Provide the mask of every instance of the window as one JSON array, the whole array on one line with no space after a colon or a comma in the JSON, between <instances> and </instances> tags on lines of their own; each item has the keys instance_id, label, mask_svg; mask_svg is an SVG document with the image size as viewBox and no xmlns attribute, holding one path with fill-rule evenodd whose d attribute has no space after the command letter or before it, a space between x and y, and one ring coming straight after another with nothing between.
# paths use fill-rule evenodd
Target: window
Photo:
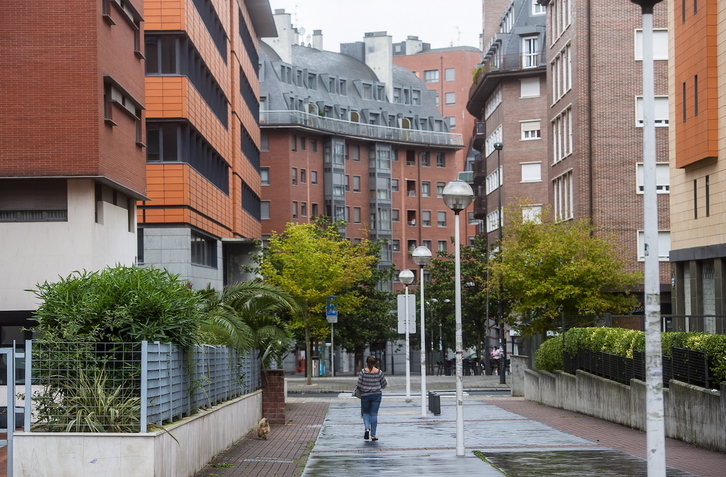
<instances>
[{"instance_id":1,"label":"window","mask_svg":"<svg viewBox=\"0 0 726 477\"><path fill-rule=\"evenodd\" d=\"M0 222L68 222L68 193L66 180L48 179L38 180L28 179L0 180ZM98 197L104 193L98 190L101 185L97 183L97 201L104 199ZM113 193L109 190L109 194L113 199ZM116 194L117 198L122 194ZM102 223L97 218L97 222Z\"/></svg>"},{"instance_id":2,"label":"window","mask_svg":"<svg viewBox=\"0 0 726 477\"><path fill-rule=\"evenodd\" d=\"M260 150L263 151L269 151L269 138L268 134L261 134L261 139Z\"/></svg>"},{"instance_id":3,"label":"window","mask_svg":"<svg viewBox=\"0 0 726 477\"><path fill-rule=\"evenodd\" d=\"M421 186L421 193L422 197L430 197L430 182L428 181L422 181Z\"/></svg>"},{"instance_id":4,"label":"window","mask_svg":"<svg viewBox=\"0 0 726 477\"><path fill-rule=\"evenodd\" d=\"M313 203L312 205L311 203L311 213L314 217L319 215L318 205L317 203Z\"/></svg>"},{"instance_id":5,"label":"window","mask_svg":"<svg viewBox=\"0 0 726 477\"><path fill-rule=\"evenodd\" d=\"M292 170L292 185L297 185L297 168L293 167Z\"/></svg>"},{"instance_id":6,"label":"window","mask_svg":"<svg viewBox=\"0 0 726 477\"><path fill-rule=\"evenodd\" d=\"M317 176L317 171L311 171L310 174L311 184L315 185L318 183Z\"/></svg>"},{"instance_id":7,"label":"window","mask_svg":"<svg viewBox=\"0 0 726 477\"><path fill-rule=\"evenodd\" d=\"M456 117L454 116L449 116L445 118L449 126L449 130L457 128L456 127Z\"/></svg>"},{"instance_id":8,"label":"window","mask_svg":"<svg viewBox=\"0 0 726 477\"><path fill-rule=\"evenodd\" d=\"M270 201L261 201L260 203L260 207L261 219L270 219Z\"/></svg>"},{"instance_id":9,"label":"window","mask_svg":"<svg viewBox=\"0 0 726 477\"><path fill-rule=\"evenodd\" d=\"M655 112L654 119L655 127L667 127L669 124L669 109L668 96L655 96ZM643 101L641 95L636 98L636 127L643 127Z\"/></svg>"},{"instance_id":10,"label":"window","mask_svg":"<svg viewBox=\"0 0 726 477\"><path fill-rule=\"evenodd\" d=\"M398 192L399 190L399 179L391 179L391 191L394 192Z\"/></svg>"},{"instance_id":11,"label":"window","mask_svg":"<svg viewBox=\"0 0 726 477\"><path fill-rule=\"evenodd\" d=\"M487 215L486 220L486 231L491 232L499 229L500 215L500 211L501 210L497 209Z\"/></svg>"},{"instance_id":12,"label":"window","mask_svg":"<svg viewBox=\"0 0 726 477\"><path fill-rule=\"evenodd\" d=\"M574 216L573 183L572 171L568 171L553 180L554 212L556 221L562 221L572 219Z\"/></svg>"},{"instance_id":13,"label":"window","mask_svg":"<svg viewBox=\"0 0 726 477\"><path fill-rule=\"evenodd\" d=\"M541 133L540 120L532 120L528 121L520 121L521 129L521 140L533 140L541 138Z\"/></svg>"},{"instance_id":14,"label":"window","mask_svg":"<svg viewBox=\"0 0 726 477\"><path fill-rule=\"evenodd\" d=\"M351 145L349 148L349 153L352 157L353 162L354 161L360 161L360 146L356 145Z\"/></svg>"},{"instance_id":15,"label":"window","mask_svg":"<svg viewBox=\"0 0 726 477\"><path fill-rule=\"evenodd\" d=\"M541 223L541 214L542 206L538 205L534 205L530 206L522 206L522 218L524 222L532 222L537 224Z\"/></svg>"},{"instance_id":16,"label":"window","mask_svg":"<svg viewBox=\"0 0 726 477\"><path fill-rule=\"evenodd\" d=\"M445 71L445 80L448 81L455 81L455 68L446 68Z\"/></svg>"},{"instance_id":17,"label":"window","mask_svg":"<svg viewBox=\"0 0 726 477\"><path fill-rule=\"evenodd\" d=\"M439 211L437 212L438 222L437 222L439 227L446 227L446 212L444 211Z\"/></svg>"},{"instance_id":18,"label":"window","mask_svg":"<svg viewBox=\"0 0 726 477\"><path fill-rule=\"evenodd\" d=\"M443 196L443 191L445 187L446 184L443 182L437 182L437 198L442 198Z\"/></svg>"},{"instance_id":19,"label":"window","mask_svg":"<svg viewBox=\"0 0 726 477\"><path fill-rule=\"evenodd\" d=\"M217 268L217 241L212 238L206 237L192 231L191 236L191 263L198 265L202 265Z\"/></svg>"},{"instance_id":20,"label":"window","mask_svg":"<svg viewBox=\"0 0 726 477\"><path fill-rule=\"evenodd\" d=\"M546 14L546 6L538 3L538 0L531 0L532 4L532 15L541 15Z\"/></svg>"},{"instance_id":21,"label":"window","mask_svg":"<svg viewBox=\"0 0 726 477\"><path fill-rule=\"evenodd\" d=\"M522 37L522 68L533 68L539 66L539 57L540 55L537 36Z\"/></svg>"},{"instance_id":22,"label":"window","mask_svg":"<svg viewBox=\"0 0 726 477\"><path fill-rule=\"evenodd\" d=\"M445 153L441 152L437 152L436 163L436 167L439 168L445 168L446 166Z\"/></svg>"},{"instance_id":23,"label":"window","mask_svg":"<svg viewBox=\"0 0 726 477\"><path fill-rule=\"evenodd\" d=\"M393 252L400 252L400 240L396 239L393 239L392 242L392 248Z\"/></svg>"},{"instance_id":24,"label":"window","mask_svg":"<svg viewBox=\"0 0 726 477\"><path fill-rule=\"evenodd\" d=\"M656 164L656 192L659 194L665 194L669 193L669 188L670 174L669 163L661 162ZM644 193L644 176L643 163L637 163L636 167L637 169L637 193L640 194Z\"/></svg>"},{"instance_id":25,"label":"window","mask_svg":"<svg viewBox=\"0 0 726 477\"><path fill-rule=\"evenodd\" d=\"M521 182L541 182L541 165L540 161L535 163L521 163Z\"/></svg>"},{"instance_id":26,"label":"window","mask_svg":"<svg viewBox=\"0 0 726 477\"><path fill-rule=\"evenodd\" d=\"M552 120L553 142L553 153L555 163L559 162L572 153L572 133L573 123L571 107L568 106Z\"/></svg>"},{"instance_id":27,"label":"window","mask_svg":"<svg viewBox=\"0 0 726 477\"><path fill-rule=\"evenodd\" d=\"M398 209L392 209L391 214L391 218L392 222L399 222L400 220L400 210Z\"/></svg>"},{"instance_id":28,"label":"window","mask_svg":"<svg viewBox=\"0 0 726 477\"><path fill-rule=\"evenodd\" d=\"M297 201L293 201L292 204L292 217L293 219L297 219L298 217L298 203Z\"/></svg>"},{"instance_id":29,"label":"window","mask_svg":"<svg viewBox=\"0 0 726 477\"><path fill-rule=\"evenodd\" d=\"M486 158L495 151L494 144L502 142L502 128L501 124L485 139L485 145L484 152Z\"/></svg>"},{"instance_id":30,"label":"window","mask_svg":"<svg viewBox=\"0 0 726 477\"><path fill-rule=\"evenodd\" d=\"M296 135L292 135L290 136L291 146L291 150L293 151L297 151L297 137Z\"/></svg>"},{"instance_id":31,"label":"window","mask_svg":"<svg viewBox=\"0 0 726 477\"><path fill-rule=\"evenodd\" d=\"M425 227L430 227L431 225L431 211L427 211L426 210L422 211L422 225Z\"/></svg>"},{"instance_id":32,"label":"window","mask_svg":"<svg viewBox=\"0 0 726 477\"><path fill-rule=\"evenodd\" d=\"M569 42L560 50L550 63L552 91L553 101L556 102L570 90L572 86L572 68L571 45Z\"/></svg>"},{"instance_id":33,"label":"window","mask_svg":"<svg viewBox=\"0 0 726 477\"><path fill-rule=\"evenodd\" d=\"M349 175L345 175L344 180L344 188L346 192L349 192L350 190L350 177Z\"/></svg>"},{"instance_id":34,"label":"window","mask_svg":"<svg viewBox=\"0 0 726 477\"><path fill-rule=\"evenodd\" d=\"M488 119L489 117L496 109L501 103L502 99L502 88L500 84L495 90L492 95L488 98L485 104L484 115L484 119Z\"/></svg>"},{"instance_id":35,"label":"window","mask_svg":"<svg viewBox=\"0 0 726 477\"><path fill-rule=\"evenodd\" d=\"M446 251L447 247L447 242L444 240L439 240L437 243L437 250L440 251Z\"/></svg>"},{"instance_id":36,"label":"window","mask_svg":"<svg viewBox=\"0 0 726 477\"><path fill-rule=\"evenodd\" d=\"M501 169L496 169L486 177L486 194L489 194L498 188L502 183L502 177L500 173Z\"/></svg>"},{"instance_id":37,"label":"window","mask_svg":"<svg viewBox=\"0 0 726 477\"><path fill-rule=\"evenodd\" d=\"M360 192L360 185L361 177L359 176L353 176L353 191L356 192Z\"/></svg>"},{"instance_id":38,"label":"window","mask_svg":"<svg viewBox=\"0 0 726 477\"><path fill-rule=\"evenodd\" d=\"M301 202L300 205L300 213L301 217L307 217L307 203L305 202Z\"/></svg>"},{"instance_id":39,"label":"window","mask_svg":"<svg viewBox=\"0 0 726 477\"><path fill-rule=\"evenodd\" d=\"M445 104L450 105L456 104L455 103L455 92L446 92L445 95Z\"/></svg>"},{"instance_id":40,"label":"window","mask_svg":"<svg viewBox=\"0 0 726 477\"><path fill-rule=\"evenodd\" d=\"M311 152L317 152L317 140L315 139L311 139L310 142Z\"/></svg>"},{"instance_id":41,"label":"window","mask_svg":"<svg viewBox=\"0 0 726 477\"><path fill-rule=\"evenodd\" d=\"M425 151L420 153L420 158L421 166L424 167L429 167L430 165L430 153L427 151Z\"/></svg>"},{"instance_id":42,"label":"window","mask_svg":"<svg viewBox=\"0 0 726 477\"><path fill-rule=\"evenodd\" d=\"M353 222L356 223L360 223L361 221L361 207L354 207L353 212Z\"/></svg>"},{"instance_id":43,"label":"window","mask_svg":"<svg viewBox=\"0 0 726 477\"><path fill-rule=\"evenodd\" d=\"M653 60L668 60L668 29L653 29ZM635 59L639 61L643 59L642 29L637 29L635 32Z\"/></svg>"},{"instance_id":44,"label":"window","mask_svg":"<svg viewBox=\"0 0 726 477\"><path fill-rule=\"evenodd\" d=\"M269 169L267 168L261 168L260 171L261 185L264 186L268 186L270 185L269 176Z\"/></svg>"},{"instance_id":45,"label":"window","mask_svg":"<svg viewBox=\"0 0 726 477\"><path fill-rule=\"evenodd\" d=\"M307 180L307 176L306 178L307 173L306 169L301 169L300 172L300 182L301 184L305 184Z\"/></svg>"},{"instance_id":46,"label":"window","mask_svg":"<svg viewBox=\"0 0 726 477\"><path fill-rule=\"evenodd\" d=\"M478 223L478 219L475 218L474 213L475 212L468 212L467 215L468 224L471 225L477 225Z\"/></svg>"},{"instance_id":47,"label":"window","mask_svg":"<svg viewBox=\"0 0 726 477\"><path fill-rule=\"evenodd\" d=\"M520 98L536 97L540 97L540 81L539 77L534 77L532 78L524 78L520 80Z\"/></svg>"},{"instance_id":48,"label":"window","mask_svg":"<svg viewBox=\"0 0 726 477\"><path fill-rule=\"evenodd\" d=\"M428 83L431 82L438 82L439 80L439 70L425 70L424 73L424 82Z\"/></svg>"},{"instance_id":49,"label":"window","mask_svg":"<svg viewBox=\"0 0 726 477\"><path fill-rule=\"evenodd\" d=\"M669 254L671 246L670 231L660 231L659 229L657 239L658 257L659 261L669 261ZM638 231L638 261L645 261L644 231Z\"/></svg>"}]
</instances>

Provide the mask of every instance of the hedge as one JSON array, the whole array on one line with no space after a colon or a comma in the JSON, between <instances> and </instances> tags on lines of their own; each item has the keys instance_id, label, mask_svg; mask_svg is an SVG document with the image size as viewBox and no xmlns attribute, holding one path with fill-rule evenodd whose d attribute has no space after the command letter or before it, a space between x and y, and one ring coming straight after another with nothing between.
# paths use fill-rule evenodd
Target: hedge
<instances>
[{"instance_id":1,"label":"hedge","mask_svg":"<svg viewBox=\"0 0 726 477\"><path fill-rule=\"evenodd\" d=\"M535 354L535 365L537 369L552 372L563 369L563 340L564 350L574 354L581 349L604 352L620 356L633 358L633 351L645 352L645 332L617 328L591 327L587 328L574 328L565 332L564 336L549 339L542 344ZM662 354L669 357L673 347L689 349L704 352L710 364L710 371L713 377L720 381L726 381L726 335L689 332L666 332L661 334Z\"/></svg>"}]
</instances>

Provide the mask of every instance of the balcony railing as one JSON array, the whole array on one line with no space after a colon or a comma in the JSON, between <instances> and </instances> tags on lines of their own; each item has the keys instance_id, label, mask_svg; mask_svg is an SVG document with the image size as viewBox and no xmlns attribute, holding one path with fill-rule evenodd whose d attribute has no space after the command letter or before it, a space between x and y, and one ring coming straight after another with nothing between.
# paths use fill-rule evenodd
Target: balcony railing
<instances>
[{"instance_id":1,"label":"balcony railing","mask_svg":"<svg viewBox=\"0 0 726 477\"><path fill-rule=\"evenodd\" d=\"M270 127L290 126L295 127L304 127L346 136L352 136L374 140L431 145L459 148L463 147L463 140L461 134L389 127L341 120L295 110L281 110L277 111L260 111L260 125Z\"/></svg>"},{"instance_id":2,"label":"balcony railing","mask_svg":"<svg viewBox=\"0 0 726 477\"><path fill-rule=\"evenodd\" d=\"M491 56L486 57L483 62L479 67L478 76L479 80L483 75L494 72L514 71L529 69L546 66L546 50L540 50L533 54L516 53L512 54Z\"/></svg>"}]
</instances>

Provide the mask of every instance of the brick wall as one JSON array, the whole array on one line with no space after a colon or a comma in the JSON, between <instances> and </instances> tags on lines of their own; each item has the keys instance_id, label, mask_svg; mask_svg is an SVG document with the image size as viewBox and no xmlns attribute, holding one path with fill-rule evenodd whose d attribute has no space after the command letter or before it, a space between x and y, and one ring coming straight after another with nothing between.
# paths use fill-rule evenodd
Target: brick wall
<instances>
[{"instance_id":1,"label":"brick wall","mask_svg":"<svg viewBox=\"0 0 726 477\"><path fill-rule=\"evenodd\" d=\"M270 424L285 424L285 393L284 370L278 370L268 369L263 371L262 380L263 401L262 402L262 416L266 418Z\"/></svg>"}]
</instances>

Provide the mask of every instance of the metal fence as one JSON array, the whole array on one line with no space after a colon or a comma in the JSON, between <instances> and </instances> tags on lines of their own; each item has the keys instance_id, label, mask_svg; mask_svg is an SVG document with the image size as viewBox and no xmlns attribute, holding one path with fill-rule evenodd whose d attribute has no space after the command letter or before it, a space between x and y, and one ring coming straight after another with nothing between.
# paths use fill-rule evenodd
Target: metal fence
<instances>
[{"instance_id":1,"label":"metal fence","mask_svg":"<svg viewBox=\"0 0 726 477\"><path fill-rule=\"evenodd\" d=\"M209 407L259 389L261 384L259 360L255 359L256 352L241 355L232 349L220 346L198 346L187 352L175 345L158 343L60 343L44 344L27 341L26 346L26 396L31 395L33 400L26 400L26 416L31 412L34 418L33 429L51 431L84 432L147 432L149 424L162 425L193 414L196 410Z\"/></svg>"},{"instance_id":2,"label":"metal fence","mask_svg":"<svg viewBox=\"0 0 726 477\"><path fill-rule=\"evenodd\" d=\"M645 353L634 350L633 359L602 352L581 349L576 353L563 353L565 372L574 374L578 369L612 380L625 384L630 384L630 380L634 378L644 381L646 372L645 367ZM674 347L670 356L663 356L663 384L667 388L671 379L706 388L717 387L718 383L711 377L709 363L705 353L688 349L676 348Z\"/></svg>"}]
</instances>

